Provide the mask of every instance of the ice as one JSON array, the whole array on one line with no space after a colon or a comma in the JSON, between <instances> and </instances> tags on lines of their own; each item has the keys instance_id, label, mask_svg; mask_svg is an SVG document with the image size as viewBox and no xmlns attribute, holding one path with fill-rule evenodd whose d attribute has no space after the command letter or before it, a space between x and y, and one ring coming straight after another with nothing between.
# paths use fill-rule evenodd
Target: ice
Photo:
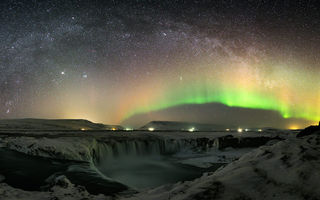
<instances>
[{"instance_id":1,"label":"ice","mask_svg":"<svg viewBox=\"0 0 320 200\"><path fill-rule=\"evenodd\" d=\"M123 200L143 199L162 200L167 199L176 200L199 199L272 199L320 199L320 193L318 189L320 181L320 135L314 135L302 139L290 138L270 146L263 146L244 155L240 159L229 164L225 167L218 170L212 173L208 173L199 178L192 181L174 184L160 187L140 193L134 196L127 198L120 198Z\"/></svg>"}]
</instances>

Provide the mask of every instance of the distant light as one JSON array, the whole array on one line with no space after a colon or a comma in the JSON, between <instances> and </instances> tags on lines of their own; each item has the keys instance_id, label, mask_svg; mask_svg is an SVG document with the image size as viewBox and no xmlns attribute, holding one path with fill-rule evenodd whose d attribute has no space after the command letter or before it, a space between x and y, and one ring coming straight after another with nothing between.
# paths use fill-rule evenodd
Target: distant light
<instances>
[{"instance_id":1,"label":"distant light","mask_svg":"<svg viewBox=\"0 0 320 200\"><path fill-rule=\"evenodd\" d=\"M293 125L288 128L291 130L298 130L300 128L298 126L294 125Z\"/></svg>"},{"instance_id":2,"label":"distant light","mask_svg":"<svg viewBox=\"0 0 320 200\"><path fill-rule=\"evenodd\" d=\"M65 75L65 72L63 71L62 70L61 75Z\"/></svg>"},{"instance_id":3,"label":"distant light","mask_svg":"<svg viewBox=\"0 0 320 200\"><path fill-rule=\"evenodd\" d=\"M81 131L85 131L86 129L85 128L81 128Z\"/></svg>"},{"instance_id":4,"label":"distant light","mask_svg":"<svg viewBox=\"0 0 320 200\"><path fill-rule=\"evenodd\" d=\"M193 127L191 128L189 128L188 131L190 132L194 132L195 130L195 128Z\"/></svg>"},{"instance_id":5,"label":"distant light","mask_svg":"<svg viewBox=\"0 0 320 200\"><path fill-rule=\"evenodd\" d=\"M242 128L238 128L237 131L237 132L242 133L243 131L243 129Z\"/></svg>"},{"instance_id":6,"label":"distant light","mask_svg":"<svg viewBox=\"0 0 320 200\"><path fill-rule=\"evenodd\" d=\"M149 127L148 130L150 131L154 131L156 129L152 127Z\"/></svg>"},{"instance_id":7,"label":"distant light","mask_svg":"<svg viewBox=\"0 0 320 200\"><path fill-rule=\"evenodd\" d=\"M131 128L125 128L126 131L133 131L133 129Z\"/></svg>"},{"instance_id":8,"label":"distant light","mask_svg":"<svg viewBox=\"0 0 320 200\"><path fill-rule=\"evenodd\" d=\"M258 132L262 132L262 129L258 129Z\"/></svg>"},{"instance_id":9,"label":"distant light","mask_svg":"<svg viewBox=\"0 0 320 200\"><path fill-rule=\"evenodd\" d=\"M111 128L112 131L116 131L117 129L113 127L114 128Z\"/></svg>"},{"instance_id":10,"label":"distant light","mask_svg":"<svg viewBox=\"0 0 320 200\"><path fill-rule=\"evenodd\" d=\"M250 131L248 130L250 129L245 129L246 132Z\"/></svg>"},{"instance_id":11,"label":"distant light","mask_svg":"<svg viewBox=\"0 0 320 200\"><path fill-rule=\"evenodd\" d=\"M226 129L226 131L230 131L230 129Z\"/></svg>"}]
</instances>

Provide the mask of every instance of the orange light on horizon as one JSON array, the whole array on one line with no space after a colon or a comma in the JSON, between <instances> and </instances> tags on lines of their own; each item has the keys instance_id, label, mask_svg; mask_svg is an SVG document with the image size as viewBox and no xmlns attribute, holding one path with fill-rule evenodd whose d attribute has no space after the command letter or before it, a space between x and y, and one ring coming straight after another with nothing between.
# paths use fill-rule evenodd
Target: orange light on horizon
<instances>
[{"instance_id":1,"label":"orange light on horizon","mask_svg":"<svg viewBox=\"0 0 320 200\"><path fill-rule=\"evenodd\" d=\"M296 125L292 125L288 128L291 130L296 130L301 129Z\"/></svg>"}]
</instances>

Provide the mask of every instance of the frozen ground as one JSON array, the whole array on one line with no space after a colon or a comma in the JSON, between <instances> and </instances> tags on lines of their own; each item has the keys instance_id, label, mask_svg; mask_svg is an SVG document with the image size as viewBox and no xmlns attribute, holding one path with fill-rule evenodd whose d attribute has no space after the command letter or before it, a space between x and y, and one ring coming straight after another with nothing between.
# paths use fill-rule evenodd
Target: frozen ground
<instances>
[{"instance_id":1,"label":"frozen ground","mask_svg":"<svg viewBox=\"0 0 320 200\"><path fill-rule=\"evenodd\" d=\"M238 160L231 163L225 167L218 170L212 173L208 173L195 180L171 185L167 185L140 193L132 197L122 198L120 199L133 200L151 199L154 200L179 200L200 199L204 200L215 199L274 199L320 199L320 192L319 188L320 182L320 135L313 135L301 139L291 138L277 143L271 146L264 146L244 155Z\"/></svg>"},{"instance_id":2,"label":"frozen ground","mask_svg":"<svg viewBox=\"0 0 320 200\"><path fill-rule=\"evenodd\" d=\"M41 200L56 200L60 199L67 200L78 200L82 199L99 200L108 200L112 197L107 197L103 195L92 195L87 192L84 187L80 186L76 186L70 182L67 178L62 176L57 178L54 182L52 186L49 191L42 192L34 191L25 191L20 189L14 188L10 186L5 183L1 183L1 178L0 181L0 199L3 200Z\"/></svg>"},{"instance_id":3,"label":"frozen ground","mask_svg":"<svg viewBox=\"0 0 320 200\"><path fill-rule=\"evenodd\" d=\"M102 195L96 196L88 194L83 188L78 188L70 183L66 187L61 184L55 185L50 191L44 192L33 192L23 191L19 189L13 188L3 183L0 186L0 196L4 199L56 199L79 199L83 198L94 199L105 199L138 200L147 199L158 200L175 199L179 200L196 199L301 199L320 199L320 192L318 189L320 177L320 135L311 135L301 138L291 138L258 148L242 156L241 158L214 172L206 173L201 177L192 181L180 182L159 187L154 189L142 191L134 195L130 194L113 197L107 197ZM67 180L61 182L68 182Z\"/></svg>"},{"instance_id":4,"label":"frozen ground","mask_svg":"<svg viewBox=\"0 0 320 200\"><path fill-rule=\"evenodd\" d=\"M315 187L319 184L319 136L314 135L303 138L295 138L297 132L269 130L262 132L192 132L138 131L119 131L115 132L98 130L90 131L70 130L66 131L58 130L16 130L0 129L0 148L11 150L28 156L29 161L35 158L55 159L65 164L69 162L77 162L68 168L66 174L69 180L65 177L57 184L52 184L43 191L24 191L7 184L4 176L0 176L0 181L5 182L0 185L0 199L79 199L83 198L94 199L178 199L311 199L320 199ZM77 186L85 181L87 176L94 184L88 185L88 191L104 191L105 186L115 181L113 185L119 183L130 187L124 194L123 186L119 185L122 192L109 196L89 194L85 188ZM53 175L54 180L62 176L58 174ZM97 185L100 190L91 190ZM100 187L95 183L102 180ZM83 181L74 177L83 177ZM76 186L73 181L78 181ZM215 171L219 166L220 170Z\"/></svg>"}]
</instances>

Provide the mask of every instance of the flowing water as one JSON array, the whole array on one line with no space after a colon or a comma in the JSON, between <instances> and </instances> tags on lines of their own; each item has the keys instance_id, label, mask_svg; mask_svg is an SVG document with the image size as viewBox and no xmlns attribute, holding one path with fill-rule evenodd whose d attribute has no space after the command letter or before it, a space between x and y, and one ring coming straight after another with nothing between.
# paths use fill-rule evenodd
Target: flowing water
<instances>
[{"instance_id":1,"label":"flowing water","mask_svg":"<svg viewBox=\"0 0 320 200\"><path fill-rule=\"evenodd\" d=\"M127 141L107 143L99 143L98 147L93 153L92 162L77 162L53 159L31 156L4 148L0 148L0 173L6 177L5 182L12 186L26 190L41 190L48 184L47 179L53 175L66 175L72 183L85 186L88 191L93 194L103 193L109 195L129 189L133 189L137 190L155 187L166 184L189 180L199 177L206 171L214 171L223 164L213 164L211 168L201 168L183 164L179 164L178 160L173 155L181 151L182 149L187 148L185 144L175 141L162 141Z\"/></svg>"}]
</instances>

